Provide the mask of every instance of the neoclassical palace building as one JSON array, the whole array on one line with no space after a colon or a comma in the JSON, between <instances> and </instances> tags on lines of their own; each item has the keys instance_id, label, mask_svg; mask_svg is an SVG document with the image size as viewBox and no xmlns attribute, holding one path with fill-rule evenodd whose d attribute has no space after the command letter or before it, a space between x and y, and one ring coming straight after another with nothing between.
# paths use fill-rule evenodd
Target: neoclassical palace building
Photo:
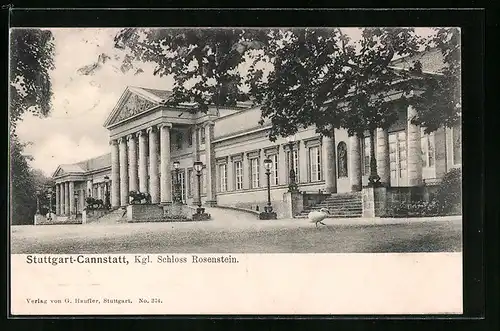
<instances>
[{"instance_id":1,"label":"neoclassical palace building","mask_svg":"<svg viewBox=\"0 0 500 331\"><path fill-rule=\"evenodd\" d=\"M198 197L197 177L192 165L196 161L203 161L201 199L204 204L248 208L265 205L267 198L267 178L263 162L267 158L272 159L271 180L271 200L279 216L283 202L283 195L288 189L290 168L294 169L299 190L306 192L345 193L358 190L368 182L370 158L370 139L369 135L349 137L344 129L335 130L335 140L319 136L313 127L301 130L294 136L272 142L267 138L270 122L259 125L261 110L248 103L240 103L234 108L211 109L205 114L192 111L195 105L186 104L175 108L165 106L171 92L141 87L127 87L104 123L109 132L110 153L73 164L62 164L55 171L53 177L56 183L56 215L72 215L84 209L86 196L105 200L106 192L110 192L110 203L114 208L129 204L129 191L149 192L153 204L171 203L173 195L173 183L179 180L182 202L196 205ZM399 109L400 119L388 130L377 129L375 140L377 167L382 182L393 187L404 187L435 183L451 168L461 166L461 127L440 129L430 134L424 134L423 130L409 121L416 111L411 107ZM435 72L443 65L440 51L432 51L419 55L424 71ZM404 68L408 60L402 59L394 62L394 66ZM173 169L174 161L178 161L178 170Z\"/></svg>"}]
</instances>

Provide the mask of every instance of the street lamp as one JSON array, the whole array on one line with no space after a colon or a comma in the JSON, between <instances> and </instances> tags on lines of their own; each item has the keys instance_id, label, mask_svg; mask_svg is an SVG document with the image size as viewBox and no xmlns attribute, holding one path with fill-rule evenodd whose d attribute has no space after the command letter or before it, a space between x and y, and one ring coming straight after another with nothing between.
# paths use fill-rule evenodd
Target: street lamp
<instances>
[{"instance_id":1,"label":"street lamp","mask_svg":"<svg viewBox=\"0 0 500 331\"><path fill-rule=\"evenodd\" d=\"M267 179L267 206L264 207L264 212L260 213L259 218L268 220L272 219L276 219L277 217L276 213L274 212L271 204L270 187L270 179L271 169L273 165L273 163L271 159L267 158L264 161L264 167L266 171Z\"/></svg>"},{"instance_id":2,"label":"street lamp","mask_svg":"<svg viewBox=\"0 0 500 331\"><path fill-rule=\"evenodd\" d=\"M109 184L110 180L108 176L106 176L104 177L105 183L105 208L108 209L110 208L110 195Z\"/></svg>"},{"instance_id":3,"label":"street lamp","mask_svg":"<svg viewBox=\"0 0 500 331\"><path fill-rule=\"evenodd\" d=\"M195 161L193 165L194 170L196 171L198 187L198 197L197 204L198 202L198 207L196 211L196 214L193 215L193 220L206 220L210 219L210 215L205 213L205 209L203 207L202 209L201 194L201 178L203 166L203 163L200 161Z\"/></svg>"},{"instance_id":4,"label":"street lamp","mask_svg":"<svg viewBox=\"0 0 500 331\"><path fill-rule=\"evenodd\" d=\"M36 214L40 214L40 203L39 198L40 192L38 189L36 192Z\"/></svg>"},{"instance_id":5,"label":"street lamp","mask_svg":"<svg viewBox=\"0 0 500 331\"><path fill-rule=\"evenodd\" d=\"M294 165L293 150L293 146L295 142L295 135L286 138L287 142L288 142L289 152L289 164L290 168L289 175L289 192L293 192L297 191L296 176Z\"/></svg>"},{"instance_id":6,"label":"street lamp","mask_svg":"<svg viewBox=\"0 0 500 331\"><path fill-rule=\"evenodd\" d=\"M175 172L175 176L174 189L175 189L174 196L174 202L182 203L182 200L180 196L180 189L179 172L179 168L180 164L179 161L174 161L173 165L174 167Z\"/></svg>"},{"instance_id":7,"label":"street lamp","mask_svg":"<svg viewBox=\"0 0 500 331\"><path fill-rule=\"evenodd\" d=\"M79 194L77 190L74 191L75 207L75 216L79 215L78 214L78 203L79 199L78 201Z\"/></svg>"},{"instance_id":8,"label":"street lamp","mask_svg":"<svg viewBox=\"0 0 500 331\"><path fill-rule=\"evenodd\" d=\"M201 207L201 178L203 166L203 163L200 161L195 161L193 166L197 176L198 190L197 195L198 193L198 203L197 214L201 214L204 213L204 208Z\"/></svg>"}]
</instances>

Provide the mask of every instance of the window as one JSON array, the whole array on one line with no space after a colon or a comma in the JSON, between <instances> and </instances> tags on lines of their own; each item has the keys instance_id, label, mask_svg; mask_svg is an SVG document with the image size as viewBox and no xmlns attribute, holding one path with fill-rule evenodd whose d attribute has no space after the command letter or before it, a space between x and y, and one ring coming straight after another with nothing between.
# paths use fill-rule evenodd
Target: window
<instances>
[{"instance_id":1,"label":"window","mask_svg":"<svg viewBox=\"0 0 500 331\"><path fill-rule=\"evenodd\" d=\"M299 182L298 161L298 152L297 150L293 150L292 156L293 158L293 169L295 173L295 181L298 182ZM292 167L290 165L290 151L287 151L286 155L287 163L287 176L289 182L290 180L290 171Z\"/></svg>"},{"instance_id":2,"label":"window","mask_svg":"<svg viewBox=\"0 0 500 331\"><path fill-rule=\"evenodd\" d=\"M201 128L200 129L200 144L204 144L205 142L205 128L203 127Z\"/></svg>"},{"instance_id":3,"label":"window","mask_svg":"<svg viewBox=\"0 0 500 331\"><path fill-rule=\"evenodd\" d=\"M321 179L321 160L320 147L316 146L314 147L309 148L309 162L310 170L309 168L310 174L310 181L314 182L315 181L320 181Z\"/></svg>"},{"instance_id":4,"label":"window","mask_svg":"<svg viewBox=\"0 0 500 331\"><path fill-rule=\"evenodd\" d=\"M236 190L240 190L243 189L243 172L242 161L235 161L234 164L235 180L236 186Z\"/></svg>"},{"instance_id":5,"label":"window","mask_svg":"<svg viewBox=\"0 0 500 331\"><path fill-rule=\"evenodd\" d=\"M426 134L424 133L424 129L421 129L421 142L422 162L422 166L425 167L433 167L435 163L434 133Z\"/></svg>"},{"instance_id":6,"label":"window","mask_svg":"<svg viewBox=\"0 0 500 331\"><path fill-rule=\"evenodd\" d=\"M271 185L275 185L273 186L279 185L279 173L278 154L272 154L274 155L270 155L269 157L272 162L272 164L270 178Z\"/></svg>"},{"instance_id":7,"label":"window","mask_svg":"<svg viewBox=\"0 0 500 331\"><path fill-rule=\"evenodd\" d=\"M348 165L347 154L347 146L345 142L342 141L338 144L337 149L337 163L338 178L347 177L348 177L348 168L347 163Z\"/></svg>"},{"instance_id":8,"label":"window","mask_svg":"<svg viewBox=\"0 0 500 331\"><path fill-rule=\"evenodd\" d=\"M460 126L456 126L451 129L452 131L452 144L453 164L456 165L461 164L461 128Z\"/></svg>"},{"instance_id":9,"label":"window","mask_svg":"<svg viewBox=\"0 0 500 331\"><path fill-rule=\"evenodd\" d=\"M369 175L370 173L370 137L364 137L363 142L363 174L365 175Z\"/></svg>"},{"instance_id":10,"label":"window","mask_svg":"<svg viewBox=\"0 0 500 331\"><path fill-rule=\"evenodd\" d=\"M259 168L259 160L258 158L254 158L250 160L251 168L251 186L252 188L256 188L260 187Z\"/></svg>"},{"instance_id":11,"label":"window","mask_svg":"<svg viewBox=\"0 0 500 331\"><path fill-rule=\"evenodd\" d=\"M188 142L188 146L192 146L193 142L193 131L190 127L187 132L188 137L187 138Z\"/></svg>"},{"instance_id":12,"label":"window","mask_svg":"<svg viewBox=\"0 0 500 331\"><path fill-rule=\"evenodd\" d=\"M219 181L220 179L219 185L220 191L223 192L227 191L227 165L225 164L220 164L219 167Z\"/></svg>"},{"instance_id":13,"label":"window","mask_svg":"<svg viewBox=\"0 0 500 331\"><path fill-rule=\"evenodd\" d=\"M176 144L176 148L178 149L182 149L182 143L183 137L182 132L177 132L175 136L176 140L175 142Z\"/></svg>"},{"instance_id":14,"label":"window","mask_svg":"<svg viewBox=\"0 0 500 331\"><path fill-rule=\"evenodd\" d=\"M176 179L175 172L174 170L172 173L172 179L171 184L172 194L176 193L175 192L175 185L176 183L180 184L179 187L180 191L181 199L184 202L186 199L186 193L185 178L185 174L184 170L180 170L179 169L177 178Z\"/></svg>"}]
</instances>

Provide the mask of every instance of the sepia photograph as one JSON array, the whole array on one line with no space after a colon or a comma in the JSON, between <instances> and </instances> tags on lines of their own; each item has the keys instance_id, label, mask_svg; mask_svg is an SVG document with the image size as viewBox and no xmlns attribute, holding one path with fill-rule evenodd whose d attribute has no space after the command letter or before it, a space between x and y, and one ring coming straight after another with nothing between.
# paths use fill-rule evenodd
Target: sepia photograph
<instances>
[{"instance_id":1,"label":"sepia photograph","mask_svg":"<svg viewBox=\"0 0 500 331\"><path fill-rule=\"evenodd\" d=\"M126 253L201 252L264 253L461 252L461 159L460 30L456 28L361 28L285 29L62 28L58 29L11 29L10 109L12 205L12 253Z\"/></svg>"},{"instance_id":2,"label":"sepia photograph","mask_svg":"<svg viewBox=\"0 0 500 331\"><path fill-rule=\"evenodd\" d=\"M455 264L433 260L433 267L418 272L429 272L429 286L445 283L444 269L454 279L449 309L431 306L395 307L411 312L448 313L461 311L462 200L461 29L454 27L190 28L10 28L10 85L10 253L23 258L11 272L20 292L29 277L57 277L57 289L73 287L70 274L86 275L90 291L104 282L129 288L124 279L151 277L151 284L173 273L154 269L130 272L117 265L178 264L241 264L243 278L245 255L269 254L266 270L273 274L271 255L280 252L306 260L327 258L325 254L347 254L345 261L373 269L381 255L398 254L397 270L415 271L419 263L401 260L415 253L453 254ZM340 311L387 313L393 310L374 310L365 306L344 305ZM36 307L37 297L16 294L19 306ZM237 283L240 272L218 271L205 275L204 283L225 273ZM71 298L71 303L119 302L114 299ZM305 262L289 272L299 278L312 262ZM262 310L282 313L300 310L293 303L277 310ZM203 271L183 274L178 269L176 279L202 276ZM279 283L257 284L250 288L271 289ZM191 304L191 313L214 312ZM109 278L97 278L107 263L116 269L105 269ZM37 313L59 312L58 308L36 308ZM314 273L330 264L326 260L314 266ZM237 312L259 311L255 303ZM352 278L344 271L340 285ZM98 312L95 307L77 310L81 312ZM424 289L405 287L415 295ZM388 286L398 271L385 278ZM87 266L77 272L73 263ZM112 274L124 277L120 284ZM354 278L370 271L363 269Z\"/></svg>"}]
</instances>

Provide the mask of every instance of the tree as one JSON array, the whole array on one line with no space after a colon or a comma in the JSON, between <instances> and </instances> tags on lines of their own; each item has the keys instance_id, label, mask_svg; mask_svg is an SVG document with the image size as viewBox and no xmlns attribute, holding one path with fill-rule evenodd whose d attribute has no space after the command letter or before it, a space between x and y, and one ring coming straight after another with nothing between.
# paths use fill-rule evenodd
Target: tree
<instances>
[{"instance_id":1,"label":"tree","mask_svg":"<svg viewBox=\"0 0 500 331\"><path fill-rule=\"evenodd\" d=\"M409 70L395 70L389 66L396 57L406 57L415 55L420 49L422 44L421 38L416 35L413 28L367 28L363 30L359 44L360 48L359 52L354 52L348 61L350 70L346 71L344 78L349 83L349 91L343 99L342 105L346 110L342 119L342 127L347 128L349 136L356 135L363 136L365 132L369 131L370 143L370 172L369 181L371 185L378 185L380 178L377 173L377 166L375 154L375 133L377 128L387 129L397 121L399 116L397 105L406 104L408 95L413 88L412 74L419 74L421 68L418 62Z\"/></svg>"},{"instance_id":2,"label":"tree","mask_svg":"<svg viewBox=\"0 0 500 331\"><path fill-rule=\"evenodd\" d=\"M11 224L33 224L33 216L36 210L36 190L33 175L27 161L31 158L22 154L26 144L22 144L16 136L13 136L10 141L10 182Z\"/></svg>"},{"instance_id":3,"label":"tree","mask_svg":"<svg viewBox=\"0 0 500 331\"><path fill-rule=\"evenodd\" d=\"M435 75L426 75L415 81L416 87L424 91L417 95L411 100L412 104L417 110L417 116L411 121L415 124L424 127L426 133L432 132L443 126L448 127L452 127L460 124L461 114L461 55L460 30L456 28L435 28L435 34L426 42L426 49L437 48L443 56L445 67Z\"/></svg>"},{"instance_id":4,"label":"tree","mask_svg":"<svg viewBox=\"0 0 500 331\"><path fill-rule=\"evenodd\" d=\"M11 133L15 132L16 123L19 121L24 113L29 112L42 116L46 116L50 112L51 104L52 88L50 78L50 70L54 69L54 39L51 31L47 30L33 29L11 29L10 34L10 127Z\"/></svg>"},{"instance_id":5,"label":"tree","mask_svg":"<svg viewBox=\"0 0 500 331\"><path fill-rule=\"evenodd\" d=\"M387 128L398 119L398 114L394 106L395 99L387 96L392 95L405 100L404 94L411 89L410 72L393 70L388 67L395 56L407 56L415 54L419 48L419 39L411 28L368 28L363 30L359 46L351 41L340 29L326 30L316 30L304 29L293 31L285 38L278 38L265 49L267 55L274 67L265 83L262 78L262 70L252 70L251 84L253 93L262 105L262 122L269 117L272 124L270 135L271 140L295 133L299 127L315 126L317 132L333 138L333 129L342 127L348 130L349 135L362 135L369 130L372 141L371 154L372 181L377 182L373 137L377 127Z\"/></svg>"},{"instance_id":6,"label":"tree","mask_svg":"<svg viewBox=\"0 0 500 331\"><path fill-rule=\"evenodd\" d=\"M244 61L244 56L247 51L261 48L266 41L266 32L261 30L221 29L136 29L131 28L122 30L115 36L115 47L132 53L125 57L128 67L133 66L132 60L137 59L144 62L152 62L156 64L154 74L161 76L171 75L175 82L172 95L167 105L176 106L182 103L194 102L197 106L194 111L206 112L209 106L235 106L236 102L244 100L249 97L240 89L242 77L238 71L238 65Z\"/></svg>"},{"instance_id":7,"label":"tree","mask_svg":"<svg viewBox=\"0 0 500 331\"><path fill-rule=\"evenodd\" d=\"M10 97L9 102L10 110L9 114L10 134L10 188L11 220L12 224L32 224L36 208L36 195L37 185L32 171L27 161L32 157L23 155L23 150L27 144L21 142L15 133L16 125L25 113L30 112L44 117L50 113L52 91L50 77L50 70L54 69L53 59L54 55L54 39L51 31L35 29L10 29Z\"/></svg>"}]
</instances>

